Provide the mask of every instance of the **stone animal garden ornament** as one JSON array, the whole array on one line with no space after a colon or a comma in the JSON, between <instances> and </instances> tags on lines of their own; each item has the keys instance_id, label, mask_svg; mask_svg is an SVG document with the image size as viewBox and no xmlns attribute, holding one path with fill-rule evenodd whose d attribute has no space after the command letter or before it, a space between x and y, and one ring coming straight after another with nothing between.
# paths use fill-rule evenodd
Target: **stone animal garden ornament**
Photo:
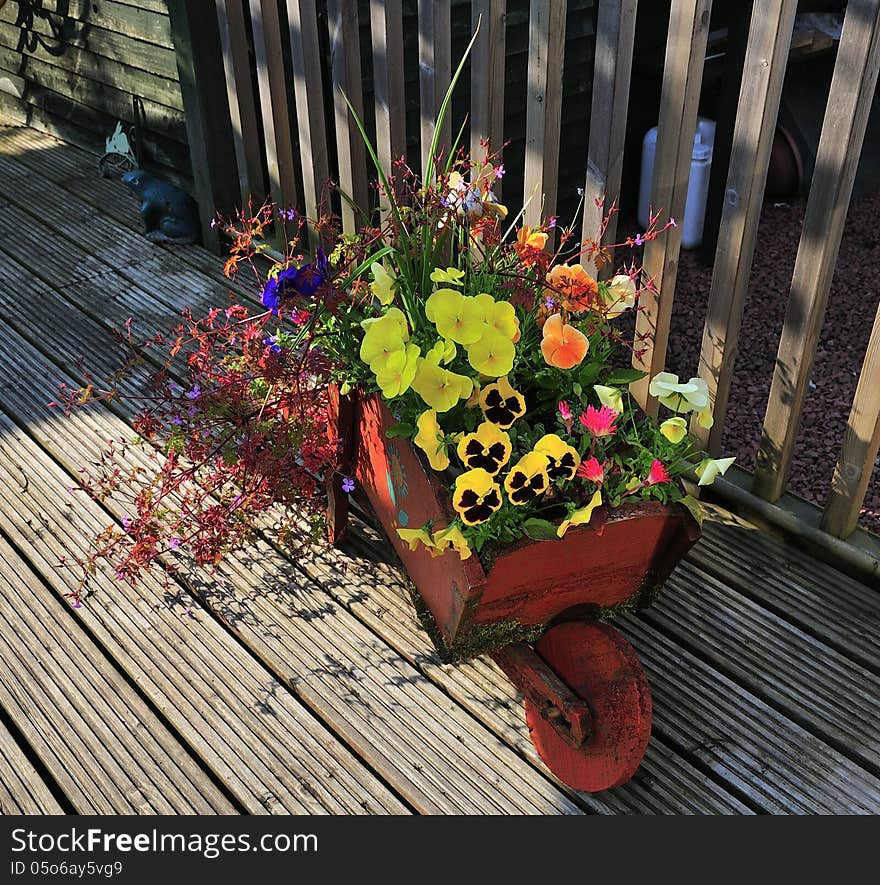
<instances>
[{"instance_id":1,"label":"stone animal garden ornament","mask_svg":"<svg viewBox=\"0 0 880 885\"><path fill-rule=\"evenodd\" d=\"M186 244L198 242L200 234L198 206L191 196L181 189L142 170L133 170L122 175L121 179L141 201L140 211L144 224L146 237L153 242L171 244Z\"/></svg>"}]
</instances>

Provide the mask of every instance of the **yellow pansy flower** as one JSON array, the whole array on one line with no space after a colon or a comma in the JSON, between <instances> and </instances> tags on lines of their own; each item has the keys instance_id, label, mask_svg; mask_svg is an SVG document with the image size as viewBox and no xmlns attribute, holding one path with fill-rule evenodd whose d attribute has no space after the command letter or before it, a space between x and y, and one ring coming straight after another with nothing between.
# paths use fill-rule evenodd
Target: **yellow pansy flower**
<instances>
[{"instance_id":1,"label":"yellow pansy flower","mask_svg":"<svg viewBox=\"0 0 880 885\"><path fill-rule=\"evenodd\" d=\"M365 331L365 335L360 348L360 359L372 368L374 363L379 362L380 366L388 356L395 351L403 350L405 344L409 339L409 332L406 318L402 311L393 306L381 317L364 320L361 324Z\"/></svg>"},{"instance_id":2,"label":"yellow pansy flower","mask_svg":"<svg viewBox=\"0 0 880 885\"><path fill-rule=\"evenodd\" d=\"M472 551L460 528L457 525L453 524L443 529L435 532L432 539L437 551L444 552L451 548L459 554L461 560L466 560L472 555Z\"/></svg>"},{"instance_id":3,"label":"yellow pansy flower","mask_svg":"<svg viewBox=\"0 0 880 885\"><path fill-rule=\"evenodd\" d=\"M526 405L523 395L512 388L506 376L483 388L480 393L479 403L486 419L497 425L502 429L508 429L516 419L522 417L526 411Z\"/></svg>"},{"instance_id":4,"label":"yellow pansy flower","mask_svg":"<svg viewBox=\"0 0 880 885\"><path fill-rule=\"evenodd\" d=\"M390 305L394 298L394 292L396 284L396 277L393 272L388 272L380 262L377 262L372 265L372 271L373 281L370 286L371 292L378 300L383 305Z\"/></svg>"},{"instance_id":5,"label":"yellow pansy flower","mask_svg":"<svg viewBox=\"0 0 880 885\"><path fill-rule=\"evenodd\" d=\"M426 527L416 529L397 528L397 532L400 538L409 545L409 550L414 552L421 545L430 551L434 555L437 546L431 536Z\"/></svg>"},{"instance_id":6,"label":"yellow pansy flower","mask_svg":"<svg viewBox=\"0 0 880 885\"><path fill-rule=\"evenodd\" d=\"M557 530L558 537L562 538L565 534L570 526L589 523L595 508L602 504L601 489L597 489L589 503L584 507L576 510L570 514L568 518L561 523Z\"/></svg>"},{"instance_id":7,"label":"yellow pansy flower","mask_svg":"<svg viewBox=\"0 0 880 885\"><path fill-rule=\"evenodd\" d=\"M452 408L460 399L469 397L473 388L473 383L470 378L452 372L419 357L414 378L411 385L429 407L439 412L445 412Z\"/></svg>"},{"instance_id":8,"label":"yellow pansy flower","mask_svg":"<svg viewBox=\"0 0 880 885\"><path fill-rule=\"evenodd\" d=\"M473 297L465 296L451 288L441 288L432 293L425 303L425 312L429 321L435 324L439 333L442 337L464 345L472 344L478 340L483 333L484 327L479 306Z\"/></svg>"},{"instance_id":9,"label":"yellow pansy flower","mask_svg":"<svg viewBox=\"0 0 880 885\"><path fill-rule=\"evenodd\" d=\"M458 286L463 285L463 281L465 276L465 272L452 267L445 269L437 268L432 271L430 275L431 282Z\"/></svg>"},{"instance_id":10,"label":"yellow pansy flower","mask_svg":"<svg viewBox=\"0 0 880 885\"><path fill-rule=\"evenodd\" d=\"M480 293L474 297L481 310L483 321L488 328L497 332L512 341L516 340L519 334L519 323L513 305L507 301L497 301L487 293Z\"/></svg>"},{"instance_id":11,"label":"yellow pansy flower","mask_svg":"<svg viewBox=\"0 0 880 885\"><path fill-rule=\"evenodd\" d=\"M551 481L559 479L571 480L575 475L581 461L580 456L576 449L562 440L556 433L544 435L534 446L534 451L547 456L549 462L547 472Z\"/></svg>"},{"instance_id":12,"label":"yellow pansy flower","mask_svg":"<svg viewBox=\"0 0 880 885\"><path fill-rule=\"evenodd\" d=\"M711 407L707 407L698 412L698 422L699 426L705 429L711 429L714 424L714 416Z\"/></svg>"},{"instance_id":13,"label":"yellow pansy flower","mask_svg":"<svg viewBox=\"0 0 880 885\"><path fill-rule=\"evenodd\" d=\"M447 364L453 360L457 353L456 344L450 340L439 339L425 355L425 359L436 365Z\"/></svg>"},{"instance_id":14,"label":"yellow pansy flower","mask_svg":"<svg viewBox=\"0 0 880 885\"><path fill-rule=\"evenodd\" d=\"M523 456L506 476L504 485L511 503L518 506L529 503L547 490L550 481L548 471L550 461L547 456L538 452L532 451Z\"/></svg>"},{"instance_id":15,"label":"yellow pansy flower","mask_svg":"<svg viewBox=\"0 0 880 885\"><path fill-rule=\"evenodd\" d=\"M418 417L416 424L418 432L413 439L414 443L425 452L432 469L436 471L445 470L449 465L450 461L443 445L443 432L437 420L437 412L433 410L427 410Z\"/></svg>"},{"instance_id":16,"label":"yellow pansy flower","mask_svg":"<svg viewBox=\"0 0 880 885\"><path fill-rule=\"evenodd\" d=\"M677 444L681 442L687 434L687 421L683 418L679 416L675 416L661 423L660 428L660 432L672 443Z\"/></svg>"},{"instance_id":17,"label":"yellow pansy flower","mask_svg":"<svg viewBox=\"0 0 880 885\"><path fill-rule=\"evenodd\" d=\"M469 468L481 468L494 476L509 459L512 451L512 446L509 435L494 424L488 421L484 421L475 432L464 435L458 443L457 453L463 464Z\"/></svg>"},{"instance_id":18,"label":"yellow pansy flower","mask_svg":"<svg viewBox=\"0 0 880 885\"><path fill-rule=\"evenodd\" d=\"M623 398L621 389L600 385L594 385L593 388L599 399L601 405L611 409L619 414L623 413Z\"/></svg>"},{"instance_id":19,"label":"yellow pansy flower","mask_svg":"<svg viewBox=\"0 0 880 885\"><path fill-rule=\"evenodd\" d=\"M468 360L471 366L482 375L494 378L507 375L513 368L516 352L515 346L510 338L500 333L491 327L487 327L479 340L467 347Z\"/></svg>"},{"instance_id":20,"label":"yellow pansy flower","mask_svg":"<svg viewBox=\"0 0 880 885\"><path fill-rule=\"evenodd\" d=\"M457 476L452 501L452 505L466 525L474 525L487 521L502 505L502 501L500 487L486 471L480 468L475 468Z\"/></svg>"},{"instance_id":21,"label":"yellow pansy flower","mask_svg":"<svg viewBox=\"0 0 880 885\"><path fill-rule=\"evenodd\" d=\"M401 395L409 389L415 376L420 349L415 344L407 344L403 350L397 350L387 355L380 365L378 361L374 363L377 383L386 399L390 399Z\"/></svg>"}]
</instances>

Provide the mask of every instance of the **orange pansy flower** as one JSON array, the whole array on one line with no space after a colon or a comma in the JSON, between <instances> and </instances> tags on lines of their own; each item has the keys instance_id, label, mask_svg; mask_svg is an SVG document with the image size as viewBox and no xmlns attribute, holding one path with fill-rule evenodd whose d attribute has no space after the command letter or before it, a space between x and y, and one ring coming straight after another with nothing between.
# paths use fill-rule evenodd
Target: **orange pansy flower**
<instances>
[{"instance_id":1,"label":"orange pansy flower","mask_svg":"<svg viewBox=\"0 0 880 885\"><path fill-rule=\"evenodd\" d=\"M565 310L578 313L587 309L598 302L598 286L594 278L588 274L581 264L567 265L563 264L554 266L547 275L548 288L544 292L545 297L553 299Z\"/></svg>"},{"instance_id":2,"label":"orange pansy flower","mask_svg":"<svg viewBox=\"0 0 880 885\"><path fill-rule=\"evenodd\" d=\"M582 362L589 348L589 342L586 336L577 329L569 324L563 322L561 314L557 313L547 319L543 327L543 338L541 346L542 354L548 364L563 369L570 369Z\"/></svg>"},{"instance_id":3,"label":"orange pansy flower","mask_svg":"<svg viewBox=\"0 0 880 885\"><path fill-rule=\"evenodd\" d=\"M528 267L538 262L546 245L548 234L540 231L532 232L529 226L524 225L518 232L514 248L524 266Z\"/></svg>"}]
</instances>

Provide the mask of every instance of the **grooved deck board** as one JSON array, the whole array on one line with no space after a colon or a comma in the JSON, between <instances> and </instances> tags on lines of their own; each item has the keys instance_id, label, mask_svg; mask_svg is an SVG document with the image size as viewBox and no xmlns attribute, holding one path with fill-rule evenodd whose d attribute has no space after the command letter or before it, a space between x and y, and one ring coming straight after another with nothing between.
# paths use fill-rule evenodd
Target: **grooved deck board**
<instances>
[{"instance_id":1,"label":"grooved deck board","mask_svg":"<svg viewBox=\"0 0 880 885\"><path fill-rule=\"evenodd\" d=\"M765 700L869 770L880 775L880 678L777 616L762 609L758 605L690 563L684 561L669 580L665 594L644 618L705 658L743 686Z\"/></svg>"},{"instance_id":2,"label":"grooved deck board","mask_svg":"<svg viewBox=\"0 0 880 885\"><path fill-rule=\"evenodd\" d=\"M43 779L4 724L0 721L0 815L59 815L65 812Z\"/></svg>"},{"instance_id":3,"label":"grooved deck board","mask_svg":"<svg viewBox=\"0 0 880 885\"><path fill-rule=\"evenodd\" d=\"M725 514L719 519L705 521L703 538L691 551L688 558L705 571L854 660L876 674L880 674L880 643L876 640L880 627L880 593L835 570L823 562L805 559L797 550L740 519Z\"/></svg>"},{"instance_id":4,"label":"grooved deck board","mask_svg":"<svg viewBox=\"0 0 880 885\"><path fill-rule=\"evenodd\" d=\"M79 814L135 813L186 814L233 813L235 808L181 746L176 738L136 694L75 621L71 611L34 577L8 543L0 536L0 697L18 729L31 737L30 744L57 782L76 781L76 790L66 796ZM91 802L90 786L100 785L103 800ZM38 709L45 727L34 730L32 721Z\"/></svg>"}]
</instances>

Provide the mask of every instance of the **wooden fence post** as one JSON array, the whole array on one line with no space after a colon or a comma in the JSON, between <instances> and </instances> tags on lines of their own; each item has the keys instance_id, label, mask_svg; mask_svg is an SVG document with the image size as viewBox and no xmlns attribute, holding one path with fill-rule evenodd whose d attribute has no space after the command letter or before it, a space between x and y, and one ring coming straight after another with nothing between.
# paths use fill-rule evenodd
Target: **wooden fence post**
<instances>
[{"instance_id":1,"label":"wooden fence post","mask_svg":"<svg viewBox=\"0 0 880 885\"><path fill-rule=\"evenodd\" d=\"M798 0L767 0L760 14L753 16L749 35L735 125L732 149L700 357L699 374L707 383L714 419L712 431L702 428L695 417L691 422L691 431L711 455L719 454L731 380L738 347L739 333L751 269L771 150Z\"/></svg>"},{"instance_id":2,"label":"wooden fence post","mask_svg":"<svg viewBox=\"0 0 880 885\"><path fill-rule=\"evenodd\" d=\"M254 99L254 86L248 49L244 36L246 32L243 0L216 0L217 17L226 81L227 94L241 197L241 206L246 207L253 196L258 206L267 195L262 167L261 147L259 140L259 126Z\"/></svg>"},{"instance_id":3,"label":"wooden fence post","mask_svg":"<svg viewBox=\"0 0 880 885\"><path fill-rule=\"evenodd\" d=\"M588 154L582 220L582 239L596 237L604 216L619 197L621 183L638 0L599 0L596 37ZM616 215L610 218L603 242L614 243L617 220ZM596 199L605 201L603 206L597 206Z\"/></svg>"},{"instance_id":4,"label":"wooden fence post","mask_svg":"<svg viewBox=\"0 0 880 885\"><path fill-rule=\"evenodd\" d=\"M307 218L316 219L320 216L322 199L330 176L324 108L324 93L321 74L322 61L318 34L316 0L287 0L288 22L293 74L293 89L295 100L303 187L304 209ZM315 244L315 235L312 231L309 238Z\"/></svg>"},{"instance_id":5,"label":"wooden fence post","mask_svg":"<svg viewBox=\"0 0 880 885\"><path fill-rule=\"evenodd\" d=\"M880 448L880 307L878 307L868 347L850 413L840 455L834 472L831 489L823 516L822 529L838 538L847 538L857 527L859 514Z\"/></svg>"},{"instance_id":6,"label":"wooden fence post","mask_svg":"<svg viewBox=\"0 0 880 885\"><path fill-rule=\"evenodd\" d=\"M249 0L250 4L255 60L261 107L261 113L271 194L274 201L284 207L295 206L300 203L295 173L286 75L284 69L278 0Z\"/></svg>"},{"instance_id":7,"label":"wooden fence post","mask_svg":"<svg viewBox=\"0 0 880 885\"><path fill-rule=\"evenodd\" d=\"M211 223L217 212L231 213L238 202L237 186L238 174L233 152L229 150L233 135L226 90L226 81L214 0L168 0L167 4L184 106L193 177L199 210L203 243L215 251L219 250L219 239Z\"/></svg>"},{"instance_id":8,"label":"wooden fence post","mask_svg":"<svg viewBox=\"0 0 880 885\"><path fill-rule=\"evenodd\" d=\"M370 8L376 124L376 152L384 173L389 179L396 174L396 182L394 186L399 188L400 176L393 167L393 162L406 154L404 91L402 13L401 0L370 0Z\"/></svg>"},{"instance_id":9,"label":"wooden fence post","mask_svg":"<svg viewBox=\"0 0 880 885\"><path fill-rule=\"evenodd\" d=\"M651 194L653 211L660 211L681 223L686 200L711 9L711 0L672 0ZM646 373L645 377L631 385L631 393L648 414L657 415L658 401L649 395L649 381L665 364L681 241L681 226L670 228L661 236L645 245L643 269L657 291L642 293L637 314L632 366Z\"/></svg>"},{"instance_id":10,"label":"wooden fence post","mask_svg":"<svg viewBox=\"0 0 880 885\"><path fill-rule=\"evenodd\" d=\"M792 281L791 290L758 452L753 492L768 501L776 501L785 489L831 282L880 67L880 0L849 0L838 50Z\"/></svg>"},{"instance_id":11,"label":"wooden fence post","mask_svg":"<svg viewBox=\"0 0 880 885\"><path fill-rule=\"evenodd\" d=\"M555 213L558 181L563 61L567 0L531 0L529 19L529 73L526 100L525 166L523 199L526 206L522 221L531 228Z\"/></svg>"},{"instance_id":12,"label":"wooden fence post","mask_svg":"<svg viewBox=\"0 0 880 885\"><path fill-rule=\"evenodd\" d=\"M427 170L428 155L434 135L436 118L443 98L451 80L451 23L450 0L418 0L419 43L420 125L421 170ZM438 143L439 147L445 150L446 157L451 147L451 113L447 113L442 123Z\"/></svg>"},{"instance_id":13,"label":"wooden fence post","mask_svg":"<svg viewBox=\"0 0 880 885\"><path fill-rule=\"evenodd\" d=\"M357 14L352 15L345 0L328 0L328 16L331 74L333 89L334 123L337 149L340 190L353 202L354 207L343 197L341 206L343 229L347 234L355 233L367 218L369 211L369 181L365 145L343 95L347 96L358 116L363 120L363 91ZM366 214L360 216L358 209Z\"/></svg>"},{"instance_id":14,"label":"wooden fence post","mask_svg":"<svg viewBox=\"0 0 880 885\"><path fill-rule=\"evenodd\" d=\"M475 30L480 20L480 30L471 55L471 132L470 155L473 163L480 162L484 152L480 145L481 139L488 139L493 153L501 150L503 142L504 73L505 69L505 0L471 0L471 31ZM496 196L500 196L502 183L500 179L492 186Z\"/></svg>"}]
</instances>

